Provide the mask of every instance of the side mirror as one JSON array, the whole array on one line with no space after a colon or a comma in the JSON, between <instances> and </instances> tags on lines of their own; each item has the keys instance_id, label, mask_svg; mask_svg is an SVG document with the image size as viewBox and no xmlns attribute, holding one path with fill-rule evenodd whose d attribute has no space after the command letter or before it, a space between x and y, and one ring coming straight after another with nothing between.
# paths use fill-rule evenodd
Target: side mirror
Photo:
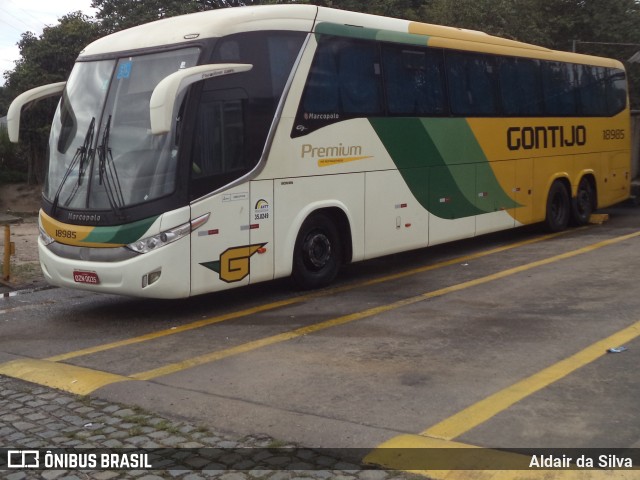
<instances>
[{"instance_id":1,"label":"side mirror","mask_svg":"<svg viewBox=\"0 0 640 480\"><path fill-rule=\"evenodd\" d=\"M201 81L221 76L248 71L252 69L254 65L246 64L210 64L182 69L164 78L154 89L150 99L150 114L151 134L156 135L167 133L170 131L174 113L175 104L178 97L189 85Z\"/></svg>"},{"instance_id":2,"label":"side mirror","mask_svg":"<svg viewBox=\"0 0 640 480\"><path fill-rule=\"evenodd\" d=\"M7 128L9 139L13 143L18 143L19 139L20 121L22 109L25 105L53 96L59 95L64 89L66 82L61 82L37 87L21 94L13 100L8 110L7 117Z\"/></svg>"}]
</instances>

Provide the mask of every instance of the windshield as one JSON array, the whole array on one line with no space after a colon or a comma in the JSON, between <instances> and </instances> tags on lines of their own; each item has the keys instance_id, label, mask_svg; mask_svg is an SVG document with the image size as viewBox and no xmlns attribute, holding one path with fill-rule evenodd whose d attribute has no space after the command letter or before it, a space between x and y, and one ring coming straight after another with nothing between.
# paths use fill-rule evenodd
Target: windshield
<instances>
[{"instance_id":1,"label":"windshield","mask_svg":"<svg viewBox=\"0 0 640 480\"><path fill-rule=\"evenodd\" d=\"M122 208L147 202L172 193L175 187L177 151L172 134L153 136L150 132L149 101L154 88L165 77L178 70L196 65L199 53L198 47L158 53L92 62L78 62L72 71L54 118L49 143L49 168L43 196L53 204L53 208L103 210L117 211Z\"/></svg>"}]
</instances>

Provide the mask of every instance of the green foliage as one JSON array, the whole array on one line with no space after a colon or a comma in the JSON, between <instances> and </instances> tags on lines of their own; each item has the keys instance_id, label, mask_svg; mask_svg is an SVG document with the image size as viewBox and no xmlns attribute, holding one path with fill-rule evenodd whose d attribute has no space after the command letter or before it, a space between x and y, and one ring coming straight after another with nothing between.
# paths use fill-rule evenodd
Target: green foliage
<instances>
[{"instance_id":1,"label":"green foliage","mask_svg":"<svg viewBox=\"0 0 640 480\"><path fill-rule=\"evenodd\" d=\"M8 183L16 183L26 181L26 172L22 169L23 165L18 155L18 146L14 144L10 143L6 129L4 127L0 127L0 185Z\"/></svg>"},{"instance_id":2,"label":"green foliage","mask_svg":"<svg viewBox=\"0 0 640 480\"><path fill-rule=\"evenodd\" d=\"M190 1L176 0L93 0L92 7L99 9L96 17L105 31L110 33L138 25L167 17L196 12L205 9L205 6L200 2L194 0Z\"/></svg>"},{"instance_id":3,"label":"green foliage","mask_svg":"<svg viewBox=\"0 0 640 480\"><path fill-rule=\"evenodd\" d=\"M310 3L309 0L291 1L273 0L140 0L92 0L92 7L98 10L96 17L105 31L110 33L142 24L168 17L202 11L222 8L269 4L304 3Z\"/></svg>"}]
</instances>

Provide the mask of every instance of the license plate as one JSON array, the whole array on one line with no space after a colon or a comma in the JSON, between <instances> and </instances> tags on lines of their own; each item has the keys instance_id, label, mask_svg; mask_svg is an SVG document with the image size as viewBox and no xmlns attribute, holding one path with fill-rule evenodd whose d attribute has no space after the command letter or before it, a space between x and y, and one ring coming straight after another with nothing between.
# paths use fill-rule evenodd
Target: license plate
<instances>
[{"instance_id":1,"label":"license plate","mask_svg":"<svg viewBox=\"0 0 640 480\"><path fill-rule=\"evenodd\" d=\"M74 271L73 274L74 281L77 283L80 283L96 285L100 283L99 277L96 272L84 271Z\"/></svg>"}]
</instances>

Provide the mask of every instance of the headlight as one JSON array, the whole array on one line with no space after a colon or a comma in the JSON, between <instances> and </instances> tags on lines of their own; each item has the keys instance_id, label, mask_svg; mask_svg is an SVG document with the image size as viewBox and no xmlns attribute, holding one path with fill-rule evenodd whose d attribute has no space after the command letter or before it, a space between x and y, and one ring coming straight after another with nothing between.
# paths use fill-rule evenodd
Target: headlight
<instances>
[{"instance_id":1,"label":"headlight","mask_svg":"<svg viewBox=\"0 0 640 480\"><path fill-rule=\"evenodd\" d=\"M139 253L147 253L187 236L191 231L191 223L187 223L177 227L167 230L153 236L142 239L128 245L127 248Z\"/></svg>"},{"instance_id":2,"label":"headlight","mask_svg":"<svg viewBox=\"0 0 640 480\"><path fill-rule=\"evenodd\" d=\"M49 235L48 234L40 224L39 226L39 235L41 240L45 246L49 245L55 241L55 239Z\"/></svg>"}]
</instances>

